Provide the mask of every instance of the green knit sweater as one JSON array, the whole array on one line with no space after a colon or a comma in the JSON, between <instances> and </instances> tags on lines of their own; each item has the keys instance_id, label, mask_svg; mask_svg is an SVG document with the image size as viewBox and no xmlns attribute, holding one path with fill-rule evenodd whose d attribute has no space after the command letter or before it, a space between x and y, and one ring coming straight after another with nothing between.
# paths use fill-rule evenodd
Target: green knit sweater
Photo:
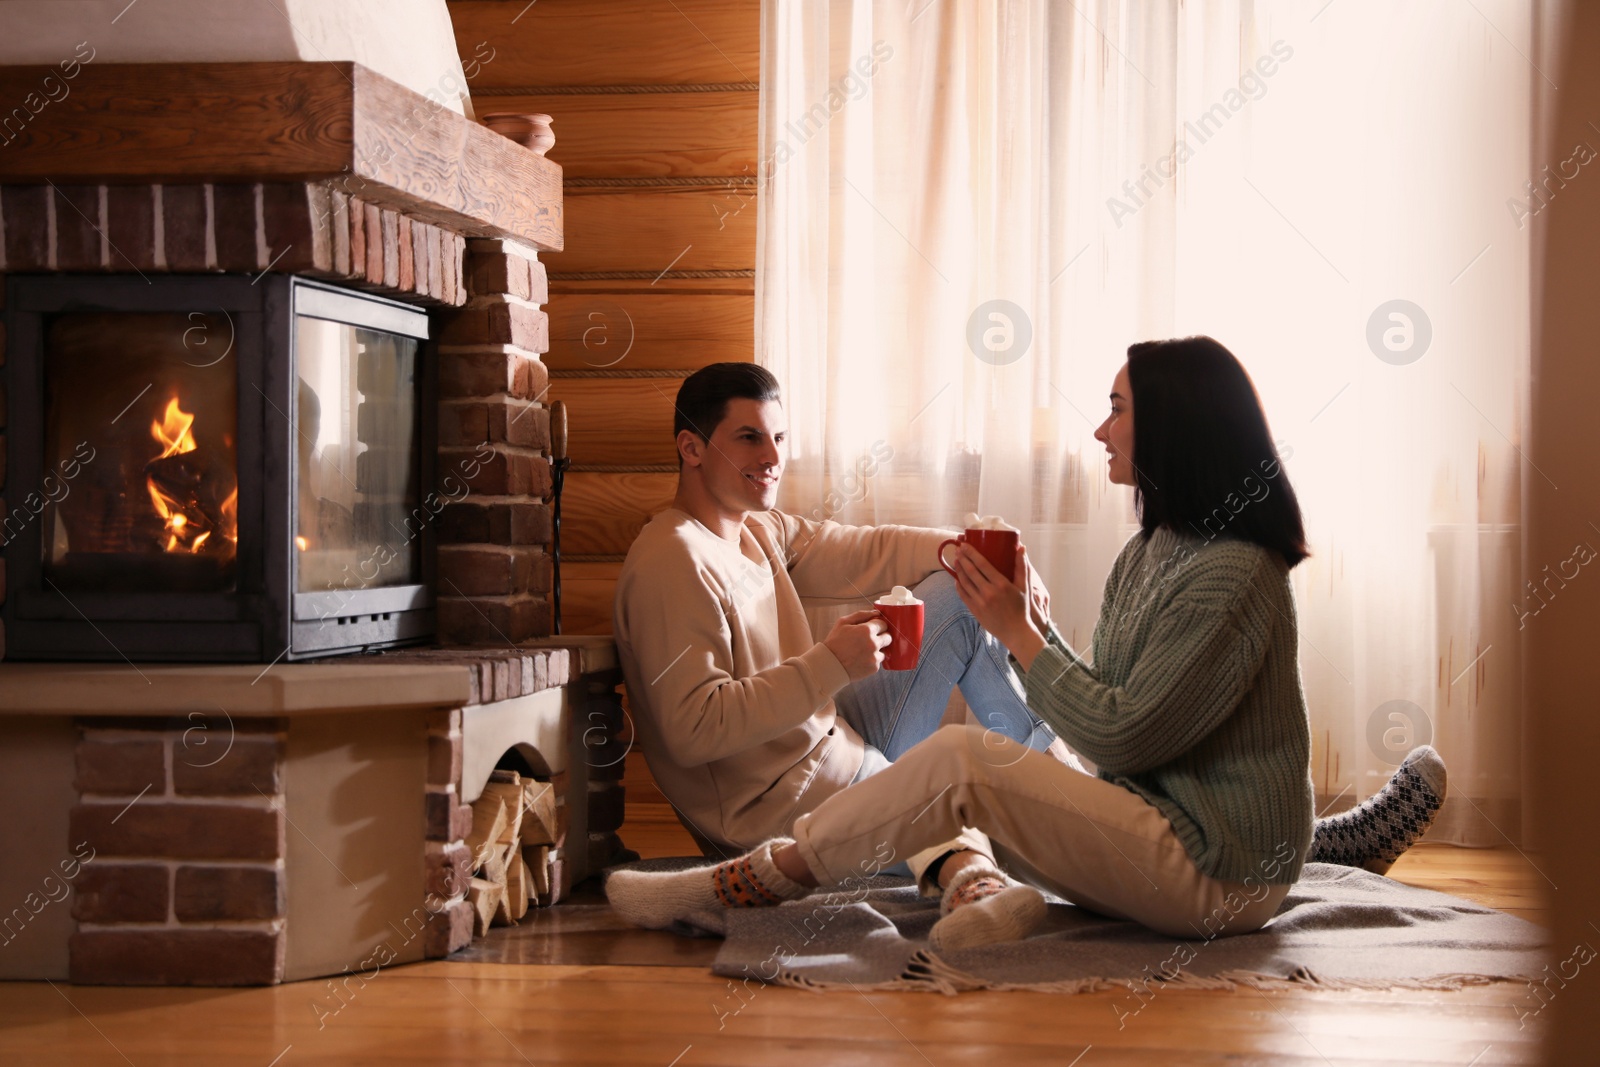
<instances>
[{"instance_id":1,"label":"green knit sweater","mask_svg":"<svg viewBox=\"0 0 1600 1067\"><path fill-rule=\"evenodd\" d=\"M1092 642L1093 666L1082 660L1051 626L1047 644L1022 676L1029 706L1078 751L1097 764L1101 778L1135 791L1165 814L1201 873L1223 881L1292 884L1298 877L1311 839L1313 811L1308 714L1298 672L1296 612L1285 561L1275 551L1226 535L1209 540L1160 527L1146 541L1141 531L1127 542L1109 576Z\"/></svg>"}]
</instances>

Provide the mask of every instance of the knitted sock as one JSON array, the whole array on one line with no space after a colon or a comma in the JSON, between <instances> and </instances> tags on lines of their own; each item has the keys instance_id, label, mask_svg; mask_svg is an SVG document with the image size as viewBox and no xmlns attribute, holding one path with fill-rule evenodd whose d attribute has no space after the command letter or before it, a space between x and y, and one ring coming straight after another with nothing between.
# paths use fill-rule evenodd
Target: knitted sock
<instances>
[{"instance_id":1,"label":"knitted sock","mask_svg":"<svg viewBox=\"0 0 1600 1067\"><path fill-rule=\"evenodd\" d=\"M611 872L605 879L604 890L613 909L628 922L640 927L664 929L696 912L725 907L749 907L773 905L805 896L810 890L785 876L772 860L773 851L793 842L787 838L776 838L765 843L743 856L709 867L704 866L681 871L657 872L624 869Z\"/></svg>"},{"instance_id":2,"label":"knitted sock","mask_svg":"<svg viewBox=\"0 0 1600 1067\"><path fill-rule=\"evenodd\" d=\"M945 889L941 899L940 911L942 918L935 923L930 933L930 947L936 951L951 951L980 945L1025 938L1044 920L1048 908L1045 899L1036 889L1013 882L990 863L973 863L959 872Z\"/></svg>"},{"instance_id":3,"label":"knitted sock","mask_svg":"<svg viewBox=\"0 0 1600 1067\"><path fill-rule=\"evenodd\" d=\"M1308 861L1347 865L1385 874L1398 857L1426 834L1443 802L1447 785L1447 769L1434 748L1425 745L1413 750L1381 791L1352 810L1316 822Z\"/></svg>"}]
</instances>

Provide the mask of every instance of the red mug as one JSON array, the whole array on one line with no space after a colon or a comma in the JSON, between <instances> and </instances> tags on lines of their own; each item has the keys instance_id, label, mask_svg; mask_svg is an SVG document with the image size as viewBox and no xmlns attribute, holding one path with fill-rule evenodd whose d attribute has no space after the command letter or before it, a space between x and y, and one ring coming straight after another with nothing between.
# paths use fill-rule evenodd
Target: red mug
<instances>
[{"instance_id":1,"label":"red mug","mask_svg":"<svg viewBox=\"0 0 1600 1067\"><path fill-rule=\"evenodd\" d=\"M874 607L887 622L891 643L882 650L884 657L882 669L900 671L915 669L919 660L924 628L924 604L920 601L910 604L895 604L875 603Z\"/></svg>"},{"instance_id":2,"label":"red mug","mask_svg":"<svg viewBox=\"0 0 1600 1067\"><path fill-rule=\"evenodd\" d=\"M1000 573L1015 583L1016 554L1020 536L1017 531L1005 529L967 529L958 537L943 541L938 548L938 560L941 566L954 577L957 573L944 559L943 553L946 546L964 543L969 544L988 560Z\"/></svg>"}]
</instances>

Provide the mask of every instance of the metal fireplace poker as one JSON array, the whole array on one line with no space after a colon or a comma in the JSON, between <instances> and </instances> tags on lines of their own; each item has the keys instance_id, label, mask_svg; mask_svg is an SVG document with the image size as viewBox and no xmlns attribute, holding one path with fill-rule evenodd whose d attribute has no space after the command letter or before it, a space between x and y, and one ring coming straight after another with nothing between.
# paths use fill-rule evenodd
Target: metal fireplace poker
<instances>
[{"instance_id":1,"label":"metal fireplace poker","mask_svg":"<svg viewBox=\"0 0 1600 1067\"><path fill-rule=\"evenodd\" d=\"M552 634L561 634L561 502L565 473L571 464L568 455L567 413L564 402L557 400L550 405L551 461L552 469Z\"/></svg>"}]
</instances>

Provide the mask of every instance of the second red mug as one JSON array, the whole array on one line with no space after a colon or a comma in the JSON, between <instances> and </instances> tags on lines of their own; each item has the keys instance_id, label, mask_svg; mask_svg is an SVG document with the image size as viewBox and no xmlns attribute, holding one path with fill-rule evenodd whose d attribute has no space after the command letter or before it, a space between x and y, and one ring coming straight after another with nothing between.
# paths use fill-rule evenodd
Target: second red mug
<instances>
[{"instance_id":1,"label":"second red mug","mask_svg":"<svg viewBox=\"0 0 1600 1067\"><path fill-rule=\"evenodd\" d=\"M1019 543L1019 534L1016 530L998 529L968 529L956 538L947 539L940 544L938 551L938 559L941 566L954 577L956 572L945 560L943 553L946 546L964 543L969 544L988 560L1002 575L1015 582L1016 551Z\"/></svg>"}]
</instances>

